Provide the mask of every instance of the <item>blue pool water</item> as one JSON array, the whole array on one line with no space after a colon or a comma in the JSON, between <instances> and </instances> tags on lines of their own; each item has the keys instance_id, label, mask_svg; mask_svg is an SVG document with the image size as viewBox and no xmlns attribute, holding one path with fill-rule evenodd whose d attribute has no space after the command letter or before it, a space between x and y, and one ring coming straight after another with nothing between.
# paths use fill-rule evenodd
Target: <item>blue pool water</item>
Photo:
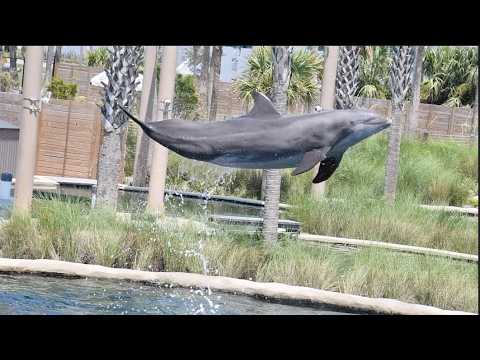
<instances>
[{"instance_id":1,"label":"blue pool water","mask_svg":"<svg viewBox=\"0 0 480 360\"><path fill-rule=\"evenodd\" d=\"M189 315L198 314L209 315L214 314L223 315L342 315L347 313L334 311L315 307L280 304L245 296L213 292L209 296L206 290L199 290L163 287L132 282L122 281L112 281L93 279L71 279L26 275L0 274L0 315L28 314L49 315L95 314L130 315L152 314L159 315Z\"/></svg>"}]
</instances>

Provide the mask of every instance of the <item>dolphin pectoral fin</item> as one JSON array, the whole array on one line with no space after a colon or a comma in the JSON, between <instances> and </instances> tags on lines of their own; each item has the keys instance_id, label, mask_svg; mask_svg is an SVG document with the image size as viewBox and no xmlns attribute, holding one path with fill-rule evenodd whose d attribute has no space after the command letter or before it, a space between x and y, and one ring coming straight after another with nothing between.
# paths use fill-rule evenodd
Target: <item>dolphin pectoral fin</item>
<instances>
[{"instance_id":1,"label":"dolphin pectoral fin","mask_svg":"<svg viewBox=\"0 0 480 360\"><path fill-rule=\"evenodd\" d=\"M259 92L255 91L253 94L254 102L254 106L248 114L249 117L254 117L259 118L264 117L268 118L275 117L280 117L281 115L275 108L273 104L269 98L265 95Z\"/></svg>"},{"instance_id":2,"label":"dolphin pectoral fin","mask_svg":"<svg viewBox=\"0 0 480 360\"><path fill-rule=\"evenodd\" d=\"M320 183L327 180L335 171L338 167L341 160L343 156L343 154L339 155L341 156L329 157L327 158L322 161L320 165L319 170L316 176L313 180L312 182L315 183Z\"/></svg>"},{"instance_id":3,"label":"dolphin pectoral fin","mask_svg":"<svg viewBox=\"0 0 480 360\"><path fill-rule=\"evenodd\" d=\"M317 163L321 161L325 158L325 153L329 150L327 149L315 149L305 153L301 161L297 166L292 173L293 176L295 176L303 173L313 168Z\"/></svg>"}]
</instances>

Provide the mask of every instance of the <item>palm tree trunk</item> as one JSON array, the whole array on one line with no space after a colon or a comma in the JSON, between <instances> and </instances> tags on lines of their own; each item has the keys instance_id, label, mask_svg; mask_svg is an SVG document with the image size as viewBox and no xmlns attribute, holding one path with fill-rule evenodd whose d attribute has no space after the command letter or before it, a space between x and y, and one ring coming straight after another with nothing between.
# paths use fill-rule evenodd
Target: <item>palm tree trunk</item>
<instances>
[{"instance_id":1,"label":"palm tree trunk","mask_svg":"<svg viewBox=\"0 0 480 360\"><path fill-rule=\"evenodd\" d=\"M276 242L278 238L278 229L279 207L280 196L281 174L280 170L276 169L268 169L264 171L265 175L265 202L263 216L263 226L262 230L264 238L267 243L272 244ZM284 115L287 111L287 93L291 72L291 60L292 48L285 46L274 46L272 50L273 79L272 86L272 94L271 99L277 111Z\"/></svg>"},{"instance_id":2,"label":"palm tree trunk","mask_svg":"<svg viewBox=\"0 0 480 360\"><path fill-rule=\"evenodd\" d=\"M53 69L53 64L55 52L55 47L53 46L48 46L46 64L46 69L44 82L46 83L50 83L51 81Z\"/></svg>"},{"instance_id":3,"label":"palm tree trunk","mask_svg":"<svg viewBox=\"0 0 480 360\"><path fill-rule=\"evenodd\" d=\"M79 58L81 64L85 63L84 62L85 54L85 46L80 46L80 51L79 56L80 60Z\"/></svg>"},{"instance_id":4,"label":"palm tree trunk","mask_svg":"<svg viewBox=\"0 0 480 360\"><path fill-rule=\"evenodd\" d=\"M3 60L4 52L4 46L1 46L0 44L0 73L3 72L3 68L4 58Z\"/></svg>"},{"instance_id":5,"label":"palm tree trunk","mask_svg":"<svg viewBox=\"0 0 480 360\"><path fill-rule=\"evenodd\" d=\"M478 140L478 92L479 94L478 81L475 87L475 100L474 100L472 117L471 130L470 140L469 142L472 146L475 142L476 137Z\"/></svg>"},{"instance_id":6,"label":"palm tree trunk","mask_svg":"<svg viewBox=\"0 0 480 360\"><path fill-rule=\"evenodd\" d=\"M208 116L209 102L208 104L209 99L208 88L209 81L210 59L210 46L203 46L202 62L199 85L199 94L201 101L202 107L200 111L204 116Z\"/></svg>"},{"instance_id":7,"label":"palm tree trunk","mask_svg":"<svg viewBox=\"0 0 480 360\"><path fill-rule=\"evenodd\" d=\"M416 46L416 52L415 69L413 74L412 85L412 101L409 110L407 118L408 122L408 134L411 136L415 136L417 130L418 124L418 109L420 102L420 94L422 78L423 62L424 54L425 50L425 46Z\"/></svg>"},{"instance_id":8,"label":"palm tree trunk","mask_svg":"<svg viewBox=\"0 0 480 360\"><path fill-rule=\"evenodd\" d=\"M208 74L207 89L207 103L206 101L207 107L207 118L210 120L211 115L210 115L212 108L212 99L214 87L214 82L215 78L214 71L213 58L213 54L215 47L214 45L211 50L211 51Z\"/></svg>"},{"instance_id":9,"label":"palm tree trunk","mask_svg":"<svg viewBox=\"0 0 480 360\"><path fill-rule=\"evenodd\" d=\"M116 209L118 196L118 183L121 179L123 160L123 156L125 147L126 136L125 136L128 120L118 106L119 103L128 108L132 106L135 94L135 84L138 74L138 67L141 56L142 46L126 47L114 46L107 66L105 70L109 81L108 86L105 87L105 91L104 102L101 108L105 129L100 151L97 174L97 195L96 206Z\"/></svg>"},{"instance_id":10,"label":"palm tree trunk","mask_svg":"<svg viewBox=\"0 0 480 360\"><path fill-rule=\"evenodd\" d=\"M413 67L415 60L415 51L414 47L404 46L400 46L393 49L394 55L390 71L390 83L392 95L392 124L390 128L385 180L384 192L387 203L393 204L395 200L399 166L399 159L401 136L401 117L407 92L411 84Z\"/></svg>"},{"instance_id":11,"label":"palm tree trunk","mask_svg":"<svg viewBox=\"0 0 480 360\"><path fill-rule=\"evenodd\" d=\"M153 121L153 108L155 92L155 79L156 81L155 70L157 47L155 46L145 46L143 88L140 105L140 120L145 122L146 120ZM147 177L148 171L147 162L149 151L149 139L143 131L138 131L137 142L135 156L133 176L133 186L146 186L147 182Z\"/></svg>"},{"instance_id":12,"label":"palm tree trunk","mask_svg":"<svg viewBox=\"0 0 480 360\"><path fill-rule=\"evenodd\" d=\"M17 60L16 51L17 47L15 46L9 46L10 67L9 69L13 79L17 80Z\"/></svg>"},{"instance_id":13,"label":"palm tree trunk","mask_svg":"<svg viewBox=\"0 0 480 360\"><path fill-rule=\"evenodd\" d=\"M62 55L62 46L56 46L55 49L54 61L53 66L52 73L52 77L54 77L56 73L56 68L59 63L60 63Z\"/></svg>"},{"instance_id":14,"label":"palm tree trunk","mask_svg":"<svg viewBox=\"0 0 480 360\"><path fill-rule=\"evenodd\" d=\"M328 46L326 48L324 68L322 80L321 101L321 105L322 109L335 109L335 95L336 81L337 67L339 48L338 46ZM318 198L324 195L326 188L326 182L316 184L312 184L311 190L314 197ZM316 176L319 166L318 164L314 169L313 174Z\"/></svg>"},{"instance_id":15,"label":"palm tree trunk","mask_svg":"<svg viewBox=\"0 0 480 360\"><path fill-rule=\"evenodd\" d=\"M211 121L216 119L217 107L217 95L216 86L218 81L219 81L221 69L221 60L222 56L223 48L222 46L214 46L213 48L211 61L212 65L211 88L210 95L209 120Z\"/></svg>"},{"instance_id":16,"label":"palm tree trunk","mask_svg":"<svg viewBox=\"0 0 480 360\"><path fill-rule=\"evenodd\" d=\"M354 97L358 88L359 80L358 82L359 74L359 60L360 46L344 46L339 48L339 55L336 80L336 107L339 109L350 109L354 107Z\"/></svg>"},{"instance_id":17,"label":"palm tree trunk","mask_svg":"<svg viewBox=\"0 0 480 360\"><path fill-rule=\"evenodd\" d=\"M201 47L199 46L193 46L192 50L192 54L193 72L195 76L197 76L197 72L196 71L197 67L198 59L199 52Z\"/></svg>"},{"instance_id":18,"label":"palm tree trunk","mask_svg":"<svg viewBox=\"0 0 480 360\"><path fill-rule=\"evenodd\" d=\"M319 51L318 50L318 46L307 46L307 50L309 51L318 57L320 57ZM304 104L304 112L309 113L311 113L313 110L313 103L311 102L307 102L309 103ZM318 77L314 80L316 80L316 85L318 86L319 84Z\"/></svg>"},{"instance_id":19,"label":"palm tree trunk","mask_svg":"<svg viewBox=\"0 0 480 360\"><path fill-rule=\"evenodd\" d=\"M97 176L96 205L98 207L107 207L112 209L116 209L118 196L118 183L121 181L120 177L122 161L122 142L124 138L125 127L114 131L104 133L100 150L99 155Z\"/></svg>"},{"instance_id":20,"label":"palm tree trunk","mask_svg":"<svg viewBox=\"0 0 480 360\"><path fill-rule=\"evenodd\" d=\"M62 53L62 46L56 46L55 53L55 63L57 63L57 64L61 61Z\"/></svg>"}]
</instances>

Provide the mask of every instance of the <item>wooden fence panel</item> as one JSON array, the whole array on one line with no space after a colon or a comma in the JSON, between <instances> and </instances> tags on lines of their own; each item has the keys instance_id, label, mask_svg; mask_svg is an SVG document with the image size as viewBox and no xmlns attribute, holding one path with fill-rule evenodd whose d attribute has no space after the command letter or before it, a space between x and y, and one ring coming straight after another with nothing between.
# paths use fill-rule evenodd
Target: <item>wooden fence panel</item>
<instances>
[{"instance_id":1,"label":"wooden fence panel","mask_svg":"<svg viewBox=\"0 0 480 360\"><path fill-rule=\"evenodd\" d=\"M96 172L91 170L95 167L99 149L100 111L95 104L75 101L54 101L50 104L44 105L41 113L39 133L39 146L37 160L37 174L42 175L89 178L95 178Z\"/></svg>"}]
</instances>

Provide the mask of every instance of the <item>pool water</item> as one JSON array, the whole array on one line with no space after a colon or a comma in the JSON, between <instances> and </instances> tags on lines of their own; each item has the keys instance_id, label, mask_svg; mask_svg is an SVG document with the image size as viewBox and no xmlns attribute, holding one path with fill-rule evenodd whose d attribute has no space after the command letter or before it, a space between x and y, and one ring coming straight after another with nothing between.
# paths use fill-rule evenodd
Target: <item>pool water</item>
<instances>
[{"instance_id":1,"label":"pool water","mask_svg":"<svg viewBox=\"0 0 480 360\"><path fill-rule=\"evenodd\" d=\"M121 315L139 315L144 314L167 315L187 315L200 314L209 315L213 314L222 315L346 315L346 312L339 312L317 307L287 305L275 303L246 296L214 292L208 295L206 290L200 290L164 287L156 285L124 281L116 281L93 279L72 279L27 275L0 274L0 315L30 314L43 315L104 314Z\"/></svg>"}]
</instances>

